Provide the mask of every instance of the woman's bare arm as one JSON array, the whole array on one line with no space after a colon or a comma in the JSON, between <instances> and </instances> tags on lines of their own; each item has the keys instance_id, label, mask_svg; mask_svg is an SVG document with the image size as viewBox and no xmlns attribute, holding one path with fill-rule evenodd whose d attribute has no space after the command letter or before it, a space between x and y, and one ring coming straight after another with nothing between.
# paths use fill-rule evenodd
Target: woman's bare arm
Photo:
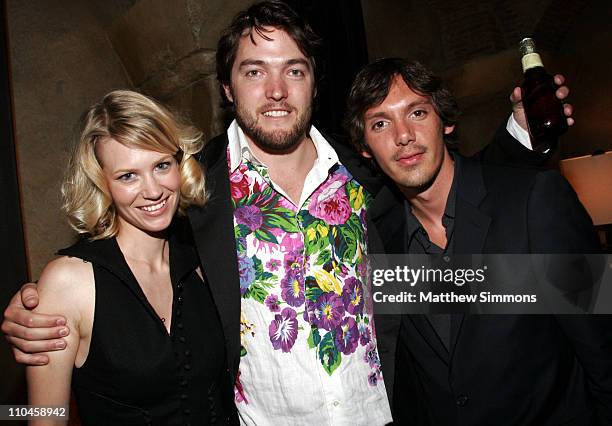
<instances>
[{"instance_id":1,"label":"woman's bare arm","mask_svg":"<svg viewBox=\"0 0 612 426\"><path fill-rule=\"evenodd\" d=\"M66 337L67 345L66 350L45 353L49 358L49 364L38 366L28 366L26 370L27 375L29 404L35 406L69 406L71 380L73 367L82 365L87 355L92 326L95 292L92 265L76 258L63 257L48 263L40 279L38 287L40 302L35 311L39 313L58 312L65 316L67 324L72 332ZM67 420L41 418L30 422L31 425L46 425L65 424Z\"/></svg>"}]
</instances>

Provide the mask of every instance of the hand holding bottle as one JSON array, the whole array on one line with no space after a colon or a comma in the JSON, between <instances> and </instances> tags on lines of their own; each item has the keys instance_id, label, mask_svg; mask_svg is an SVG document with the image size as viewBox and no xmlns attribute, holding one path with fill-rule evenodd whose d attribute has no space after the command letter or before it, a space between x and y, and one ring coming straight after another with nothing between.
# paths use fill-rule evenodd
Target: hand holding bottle
<instances>
[{"instance_id":1,"label":"hand holding bottle","mask_svg":"<svg viewBox=\"0 0 612 426\"><path fill-rule=\"evenodd\" d=\"M520 126L526 130L528 130L528 125L523 106L521 88L519 87L515 87L510 96L510 100L512 105L512 109L514 118ZM557 86L559 86L555 93L556 97L562 102L568 97L570 90L568 86L564 85L565 81L565 77L561 74L556 74L554 77L554 81ZM563 103L563 110L566 120L568 126L573 126L575 122L574 118L572 117L573 111L573 106L568 103Z\"/></svg>"}]
</instances>

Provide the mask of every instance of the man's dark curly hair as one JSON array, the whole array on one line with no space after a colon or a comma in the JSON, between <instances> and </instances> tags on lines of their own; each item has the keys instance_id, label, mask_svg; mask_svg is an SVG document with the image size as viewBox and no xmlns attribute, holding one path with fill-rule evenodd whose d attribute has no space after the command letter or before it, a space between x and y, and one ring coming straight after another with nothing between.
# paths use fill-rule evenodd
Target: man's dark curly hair
<instances>
[{"instance_id":1,"label":"man's dark curly hair","mask_svg":"<svg viewBox=\"0 0 612 426\"><path fill-rule=\"evenodd\" d=\"M396 76L401 76L405 83L416 93L430 98L435 110L440 117L444 126L451 126L457 123L460 113L458 105L453 95L442 84L442 80L417 61L410 61L400 58L384 58L375 61L362 69L355 78L348 96L344 125L350 137L351 142L358 152L369 151L364 139L364 116L367 110L382 103L388 94L392 83ZM455 131L444 137L446 142L453 142L456 136Z\"/></svg>"},{"instance_id":2,"label":"man's dark curly hair","mask_svg":"<svg viewBox=\"0 0 612 426\"><path fill-rule=\"evenodd\" d=\"M309 61L316 76L316 67L315 58L321 45L321 39L316 35L308 24L284 2L275 0L269 0L256 3L236 15L230 25L223 32L218 42L216 54L216 64L217 78L221 86L221 96L227 105L231 104L225 96L223 85L229 86L231 81L231 72L236 56L239 43L243 36L248 36L253 40L253 31L266 40L272 40L266 33L271 32L267 27L271 27L285 31L294 41L300 50Z\"/></svg>"}]
</instances>

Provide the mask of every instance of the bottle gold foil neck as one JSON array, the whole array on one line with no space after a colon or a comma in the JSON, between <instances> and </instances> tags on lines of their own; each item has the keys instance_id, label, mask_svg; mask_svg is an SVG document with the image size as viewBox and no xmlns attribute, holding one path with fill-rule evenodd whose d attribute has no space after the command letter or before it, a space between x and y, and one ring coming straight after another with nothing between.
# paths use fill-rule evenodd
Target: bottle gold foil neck
<instances>
[{"instance_id":1,"label":"bottle gold foil neck","mask_svg":"<svg viewBox=\"0 0 612 426\"><path fill-rule=\"evenodd\" d=\"M531 54L527 54L522 57L522 62L523 72L527 71L529 69L536 67L543 67L543 64L539 54L537 53L529 53Z\"/></svg>"},{"instance_id":2,"label":"bottle gold foil neck","mask_svg":"<svg viewBox=\"0 0 612 426\"><path fill-rule=\"evenodd\" d=\"M524 38L519 44L519 49L522 56L524 56L530 54L537 53L536 47L534 42L533 39L529 38Z\"/></svg>"}]
</instances>

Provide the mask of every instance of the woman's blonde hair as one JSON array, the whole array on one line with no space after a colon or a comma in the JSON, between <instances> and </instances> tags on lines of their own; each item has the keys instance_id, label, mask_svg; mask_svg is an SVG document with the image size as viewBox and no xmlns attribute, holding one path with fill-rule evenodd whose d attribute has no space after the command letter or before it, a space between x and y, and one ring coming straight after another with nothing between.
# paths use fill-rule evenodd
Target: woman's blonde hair
<instances>
[{"instance_id":1,"label":"woman's blonde hair","mask_svg":"<svg viewBox=\"0 0 612 426\"><path fill-rule=\"evenodd\" d=\"M181 179L180 197L178 214L183 215L189 205L201 206L206 202L205 182L202 170L194 155L200 151L203 145L202 133L192 126L182 121L167 109L154 100L136 92L124 90L117 90L109 93L98 103L89 108L83 116L80 135L73 149L65 179L62 185L63 209L68 217L71 227L81 234L88 234L92 240L114 237L118 231L117 215L99 162L95 153L96 142L106 138L111 138L128 147L171 154L178 160Z\"/></svg>"}]
</instances>

